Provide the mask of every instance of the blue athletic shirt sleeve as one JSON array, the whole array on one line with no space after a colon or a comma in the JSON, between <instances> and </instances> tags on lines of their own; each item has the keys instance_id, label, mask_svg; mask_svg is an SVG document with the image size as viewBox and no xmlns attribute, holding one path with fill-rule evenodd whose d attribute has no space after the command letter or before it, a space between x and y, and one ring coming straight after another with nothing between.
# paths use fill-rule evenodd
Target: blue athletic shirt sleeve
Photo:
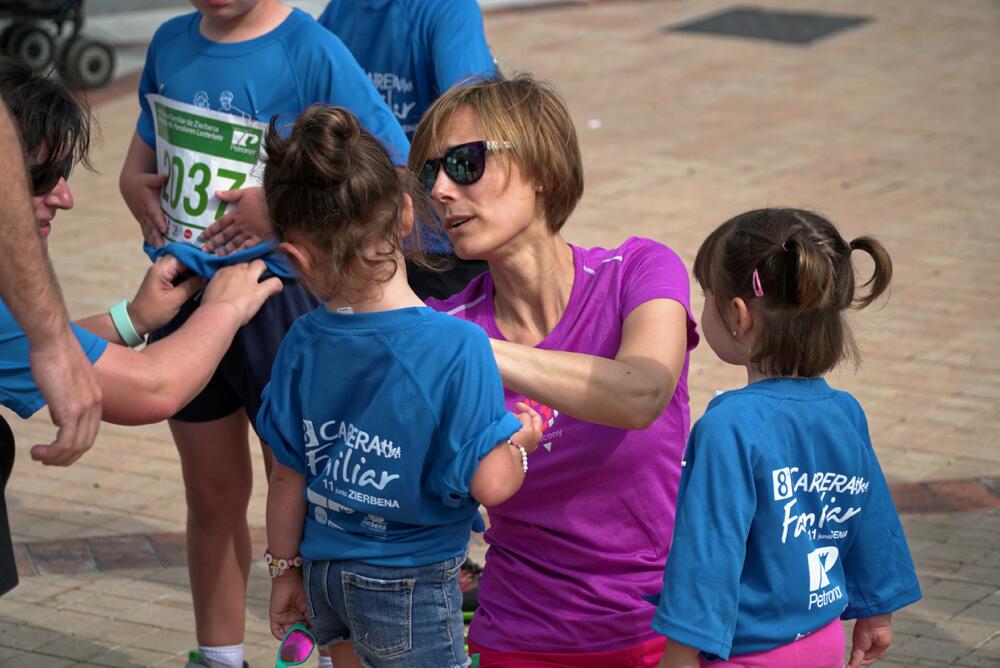
<instances>
[{"instance_id":1,"label":"blue athletic shirt sleeve","mask_svg":"<svg viewBox=\"0 0 1000 668\"><path fill-rule=\"evenodd\" d=\"M136 127L136 131L140 137L150 148L156 149L155 127L150 106L146 98L146 94L159 92L159 86L157 82L156 56L163 45L184 32L188 24L192 19L192 15L188 14L171 19L160 26L155 33L148 47L138 89L140 112Z\"/></svg>"},{"instance_id":2,"label":"blue athletic shirt sleeve","mask_svg":"<svg viewBox=\"0 0 1000 668\"><path fill-rule=\"evenodd\" d=\"M748 435L736 428L736 424L719 410L716 414L707 413L692 429L679 488L675 530L666 566L662 593L652 624L654 630L672 640L724 658L729 656L737 621L741 574L744 567L747 539L758 503L754 473L755 448Z\"/></svg>"},{"instance_id":3,"label":"blue athletic shirt sleeve","mask_svg":"<svg viewBox=\"0 0 1000 668\"><path fill-rule=\"evenodd\" d=\"M262 392L262 402L256 420L256 429L259 436L270 448L279 463L300 473L305 474L303 423L301 411L301 403L298 399L302 364L302 353L309 345L309 339L301 322L296 322L288 332L275 358L270 380Z\"/></svg>"},{"instance_id":4,"label":"blue athletic shirt sleeve","mask_svg":"<svg viewBox=\"0 0 1000 668\"><path fill-rule=\"evenodd\" d=\"M847 411L868 449L870 465L869 472L870 487L867 505L874 511L861 514L854 539L844 558L845 581L849 603L842 615L843 619L864 618L891 613L920 599L922 594L905 536L886 481L872 446L866 418L857 402L850 395L842 394L838 399L848 404Z\"/></svg>"},{"instance_id":5,"label":"blue athletic shirt sleeve","mask_svg":"<svg viewBox=\"0 0 1000 668\"><path fill-rule=\"evenodd\" d=\"M496 67L485 36L482 13L476 0L458 0L451 2L430 2L425 5L431 14L427 23L429 35L428 40L431 52L439 95L458 84L492 77L496 75Z\"/></svg>"},{"instance_id":6,"label":"blue athletic shirt sleeve","mask_svg":"<svg viewBox=\"0 0 1000 668\"><path fill-rule=\"evenodd\" d=\"M429 492L439 497L446 506L456 508L469 501L472 478L483 457L521 428L520 422L505 409L503 389L498 369L486 333L470 323L456 320L457 330L466 334L460 339L456 338L457 351L454 365L444 387L439 418L438 440L440 448L426 483Z\"/></svg>"},{"instance_id":7,"label":"blue athletic shirt sleeve","mask_svg":"<svg viewBox=\"0 0 1000 668\"><path fill-rule=\"evenodd\" d=\"M4 303L0 301L0 403L12 410L20 417L26 419L30 417L45 405L45 401L36 384L30 368L30 346L27 336ZM86 355L93 365L106 350L107 341L71 323L72 330Z\"/></svg>"},{"instance_id":8,"label":"blue athletic shirt sleeve","mask_svg":"<svg viewBox=\"0 0 1000 668\"><path fill-rule=\"evenodd\" d=\"M356 116L362 125L381 141L389 152L394 164L406 168L409 150L409 142L395 117L351 53L339 38L315 22L310 20L307 31L298 37L309 39L288 40L288 48L297 50L293 57L293 62L299 63L297 76L301 78L302 108L318 102L346 108Z\"/></svg>"}]
</instances>

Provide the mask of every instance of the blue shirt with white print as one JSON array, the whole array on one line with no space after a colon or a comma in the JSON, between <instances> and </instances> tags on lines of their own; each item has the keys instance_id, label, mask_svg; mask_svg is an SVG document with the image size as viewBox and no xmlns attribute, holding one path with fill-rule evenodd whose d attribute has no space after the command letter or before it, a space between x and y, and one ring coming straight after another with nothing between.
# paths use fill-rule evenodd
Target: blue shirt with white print
<instances>
[{"instance_id":1,"label":"blue shirt with white print","mask_svg":"<svg viewBox=\"0 0 1000 668\"><path fill-rule=\"evenodd\" d=\"M435 563L464 553L479 505L470 494L471 479L483 457L521 428L517 419L505 409L503 388L487 336L479 327L423 307L371 313L341 314L321 308L299 319L290 329L277 356L257 420L258 433L271 447L278 462L306 476L308 509L300 551L305 560L354 560L381 566L408 567Z\"/></svg>"},{"instance_id":2,"label":"blue shirt with white print","mask_svg":"<svg viewBox=\"0 0 1000 668\"><path fill-rule=\"evenodd\" d=\"M177 101L266 123L277 115L281 124L291 124L310 104L323 103L346 108L356 116L362 125L385 145L396 164L405 167L410 145L396 119L345 45L306 13L295 8L279 26L258 38L228 44L207 39L198 29L202 14L194 12L166 21L157 31L149 47L139 87L140 114L137 125L138 135L153 149L156 143L154 123L146 95L153 92ZM280 276L294 277L285 257L271 251L273 245L264 243L235 255L218 258L187 245L171 243L162 248L145 247L146 253L155 258L169 251L198 273L209 278L219 266L265 256L270 269Z\"/></svg>"},{"instance_id":3,"label":"blue shirt with white print","mask_svg":"<svg viewBox=\"0 0 1000 668\"><path fill-rule=\"evenodd\" d=\"M437 97L456 84L496 76L495 63L486 41L481 11L476 0L332 0L318 19L320 23L340 38L351 52L389 105L407 135L411 139L424 113Z\"/></svg>"},{"instance_id":4,"label":"blue shirt with white print","mask_svg":"<svg viewBox=\"0 0 1000 668\"><path fill-rule=\"evenodd\" d=\"M676 524L653 628L672 640L723 658L776 648L817 630L838 618L861 618L890 613L922 597L900 521L870 440L865 414L852 395L830 388L823 379L766 379L716 397L691 432L681 479Z\"/></svg>"}]
</instances>

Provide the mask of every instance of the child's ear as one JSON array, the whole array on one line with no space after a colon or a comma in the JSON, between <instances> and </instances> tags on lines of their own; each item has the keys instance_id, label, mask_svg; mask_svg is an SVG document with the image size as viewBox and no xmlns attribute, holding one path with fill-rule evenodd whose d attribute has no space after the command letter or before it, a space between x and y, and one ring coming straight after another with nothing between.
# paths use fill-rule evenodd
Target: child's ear
<instances>
[{"instance_id":1,"label":"child's ear","mask_svg":"<svg viewBox=\"0 0 1000 668\"><path fill-rule=\"evenodd\" d=\"M415 220L414 207L412 197L407 193L403 193L402 198L403 208L401 220L401 235L404 239L409 236L413 230Z\"/></svg>"},{"instance_id":2,"label":"child's ear","mask_svg":"<svg viewBox=\"0 0 1000 668\"><path fill-rule=\"evenodd\" d=\"M313 260L312 255L307 248L300 246L288 241L284 241L279 244L279 249L287 255L296 271L301 276L309 276L313 267Z\"/></svg>"},{"instance_id":3,"label":"child's ear","mask_svg":"<svg viewBox=\"0 0 1000 668\"><path fill-rule=\"evenodd\" d=\"M732 322L737 338L741 338L747 334L753 327L753 318L751 310L745 300L736 296L730 301L729 310L730 322Z\"/></svg>"}]
</instances>

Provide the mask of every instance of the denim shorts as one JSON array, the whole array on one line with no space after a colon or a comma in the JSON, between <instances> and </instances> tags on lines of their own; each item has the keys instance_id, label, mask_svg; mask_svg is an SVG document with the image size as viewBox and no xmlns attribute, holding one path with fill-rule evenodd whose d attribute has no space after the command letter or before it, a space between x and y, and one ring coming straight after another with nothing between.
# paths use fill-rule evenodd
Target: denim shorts
<instances>
[{"instance_id":1,"label":"denim shorts","mask_svg":"<svg viewBox=\"0 0 1000 668\"><path fill-rule=\"evenodd\" d=\"M318 561L304 564L303 577L312 629L322 647L343 640L351 640L365 668L466 668L470 663L464 648L462 598L457 578L465 554L441 562L419 567L380 567L353 561Z\"/></svg>"}]
</instances>

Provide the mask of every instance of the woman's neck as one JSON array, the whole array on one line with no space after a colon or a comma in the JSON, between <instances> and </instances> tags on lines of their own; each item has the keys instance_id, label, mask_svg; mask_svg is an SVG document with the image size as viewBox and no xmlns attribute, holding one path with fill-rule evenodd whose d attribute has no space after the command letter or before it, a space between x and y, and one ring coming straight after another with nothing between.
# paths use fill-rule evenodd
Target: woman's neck
<instances>
[{"instance_id":1,"label":"woman's neck","mask_svg":"<svg viewBox=\"0 0 1000 668\"><path fill-rule=\"evenodd\" d=\"M561 319L568 305L575 276L575 269L572 247L558 234L547 234L543 239L511 246L503 253L489 261L495 292L493 298L495 321L507 340L528 345L537 345L552 331Z\"/></svg>"},{"instance_id":2,"label":"woman's neck","mask_svg":"<svg viewBox=\"0 0 1000 668\"><path fill-rule=\"evenodd\" d=\"M204 37L210 40L223 43L237 43L263 36L278 27L288 16L292 12L291 8L276 0L263 0L245 13L235 17L226 19L208 16L203 16L199 25L199 30Z\"/></svg>"}]
</instances>

